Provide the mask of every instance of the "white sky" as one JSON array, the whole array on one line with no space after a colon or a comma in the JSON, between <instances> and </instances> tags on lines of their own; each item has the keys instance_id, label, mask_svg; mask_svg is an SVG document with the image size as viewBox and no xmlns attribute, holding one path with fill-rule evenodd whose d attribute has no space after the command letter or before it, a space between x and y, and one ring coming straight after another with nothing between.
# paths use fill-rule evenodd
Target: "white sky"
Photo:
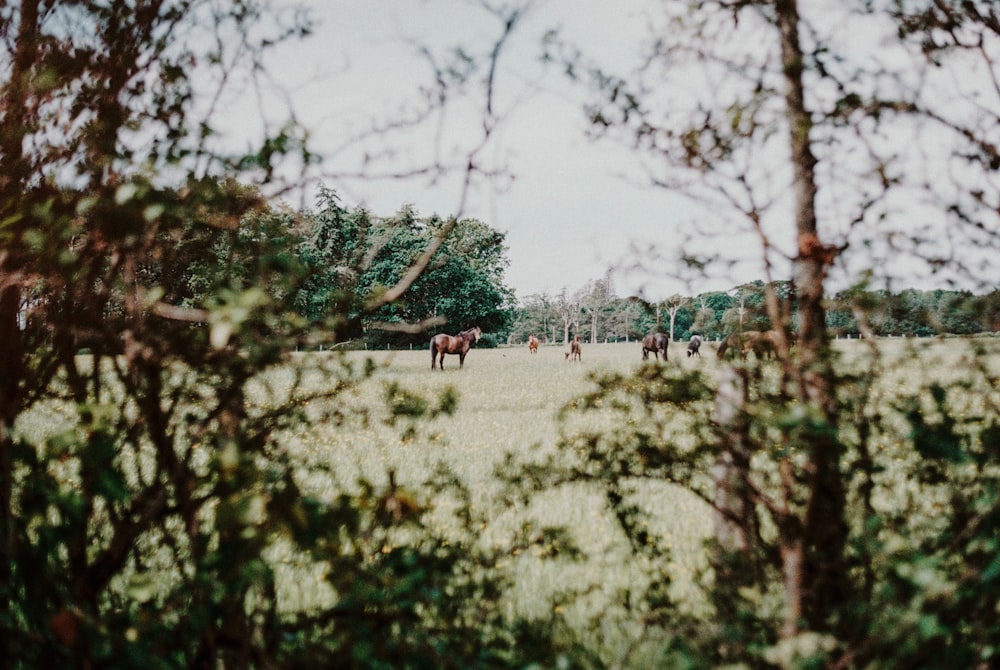
<instances>
[{"instance_id":1,"label":"white sky","mask_svg":"<svg viewBox=\"0 0 1000 670\"><path fill-rule=\"evenodd\" d=\"M632 259L631 246L667 245L678 227L690 224L694 216L681 199L662 190L639 186L634 156L619 146L587 140L582 98L557 71L544 74L538 60L543 30L559 26L601 59L614 61L642 36L644 23L636 12L650 2L611 3L601 0L558 0L538 5L505 47L501 70L496 79L500 109L506 116L482 157L487 167L506 166L514 177L479 184L463 207L461 184L454 180L346 180L327 177L323 182L339 192L348 206L363 205L379 215L390 215L409 202L422 215L463 213L506 233L511 263L505 278L520 298L538 292L576 291L589 281L602 278L609 267ZM356 150L338 151L344 142L377 117L392 117L416 85L429 81L430 67L417 54L417 41L439 50L460 43L488 49L500 33L498 24L488 13L466 1L424 2L417 0L312 0L306 3L317 22L314 36L283 48L270 62L277 84L287 90L299 121L312 132L313 146L330 158L324 167L332 173L356 170L360 157ZM416 164L425 162L434 146L446 154L476 145L482 108L468 108L449 115L441 137L434 139L427 131L410 135L408 145L392 145ZM622 271L614 279L620 294L647 288L654 299L689 290L679 283ZM274 105L274 120L281 118L284 105ZM241 123L235 116L229 130L238 131Z\"/></svg>"},{"instance_id":2,"label":"white sky","mask_svg":"<svg viewBox=\"0 0 1000 670\"><path fill-rule=\"evenodd\" d=\"M627 72L639 42L646 37L644 12L664 5L656 0L550 0L538 3L505 46L496 80L496 107L504 121L477 159L484 168L506 167L514 179L481 180L466 199L458 178L398 180L347 179L342 175L358 171L366 152L392 151L392 165L425 165L433 159L462 162L481 136L482 97L474 95L451 107L443 121L425 124L421 131L382 135L359 144L347 143L376 119L399 119L418 87L432 81L429 65L417 52L423 44L441 58L448 48L459 44L474 48L480 58L500 34L499 23L474 2L459 0L279 0L308 6L316 23L313 37L281 47L269 62L276 87L287 92L287 100L267 92L256 101L274 124L287 117L286 106L295 110L297 120L311 132L312 147L327 159L320 167L320 181L339 192L347 206L363 205L378 215L389 215L409 203L422 215L475 217L506 233L511 263L505 278L520 298L539 292L577 291L591 280L602 278L610 266L627 267L637 259L635 251L656 245L661 256L648 255L653 273L616 272L615 285L619 295L642 291L650 299L729 288L763 276L755 262L737 266L711 284L680 282L669 258L680 241L713 224L711 213L672 193L643 186L636 155L614 144L587 140L582 93L557 72L539 66L543 31L560 27L568 39L585 47L589 56ZM738 232L708 239L731 257L759 258L760 247ZM234 136L255 133L250 117L236 106L226 114L226 125ZM828 11L827 0L813 0L813 10ZM312 206L312 196L308 193L294 205ZM789 225L778 207L778 226ZM482 92L478 77L469 90ZM856 29L841 31L857 40ZM697 89L701 82L683 82Z\"/></svg>"}]
</instances>

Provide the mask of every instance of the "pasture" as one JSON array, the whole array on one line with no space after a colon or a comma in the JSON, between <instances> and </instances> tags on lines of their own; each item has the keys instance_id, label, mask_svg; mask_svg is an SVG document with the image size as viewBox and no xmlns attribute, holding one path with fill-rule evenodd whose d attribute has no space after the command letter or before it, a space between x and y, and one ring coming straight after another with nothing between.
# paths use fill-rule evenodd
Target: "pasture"
<instances>
[{"instance_id":1,"label":"pasture","mask_svg":"<svg viewBox=\"0 0 1000 670\"><path fill-rule=\"evenodd\" d=\"M289 438L304 461L327 463L336 480L320 476L308 485L316 496L331 495L362 480L385 486L387 471L394 470L398 484L419 492L442 463L470 488L475 513L483 520L481 541L499 545L511 541L523 524L568 526L582 553L582 560L555 561L513 551L506 562L514 574L514 587L505 606L523 614L542 616L554 607L571 625L604 617L602 646L614 658L635 642L629 622L612 614L623 593L647 581L646 567L632 563L600 494L579 486L565 486L548 491L523 507L503 499L503 490L494 473L509 453L526 462L556 453L555 444L566 427L557 420L559 409L592 388L591 374L606 372L627 373L643 364L641 343L584 345L580 364L565 360L563 345L542 346L535 356L525 347L471 350L460 372L456 355L445 358L445 371L431 370L428 350L349 352L348 360L372 359L380 370L346 399L363 413L338 425L320 421L307 432ZM984 344L992 351L989 361L995 372L1000 359L993 340L974 344L960 340L881 340L878 367L869 344L855 340L836 342L844 367L874 377L874 396L887 399L914 394L931 380L945 381L981 357L972 348ZM711 534L713 519L706 505L684 489L666 483L642 489L640 503L673 554L668 566L674 595L697 611L699 603L693 583L705 563L700 543ZM386 426L384 413L371 413L371 408L384 406L386 389L392 384L430 396L452 387L459 397L456 413L421 423L415 433L401 439L401 426ZM670 344L668 366L705 371L710 377L719 365L715 342L705 343L702 359L685 357L686 342ZM284 606L291 609L321 604L324 596L291 568L285 579ZM450 522L449 501L437 498L430 518L446 532ZM615 415L591 412L587 419L599 428L610 428ZM560 605L560 593L587 594L569 606ZM887 431L883 448L895 449L903 440ZM306 364L319 354L303 354L297 362Z\"/></svg>"},{"instance_id":2,"label":"pasture","mask_svg":"<svg viewBox=\"0 0 1000 670\"><path fill-rule=\"evenodd\" d=\"M475 514L483 519L482 541L499 546L513 542L524 527L567 526L583 553L582 560L542 560L542 548L510 551L503 564L513 570L515 586L505 606L528 616L543 616L554 607L571 623L602 615L630 589L647 581L646 566L630 565L624 543L599 494L580 486L564 486L544 493L527 506L510 505L494 472L510 453L523 462L553 454L560 434L559 409L591 388L590 374L605 372L626 372L641 365L641 343L582 345L582 362L566 361L563 345L543 345L533 356L526 347L471 350L461 371L456 356L446 356L444 371L431 370L428 350L350 352L345 355L356 363L371 357L380 370L341 402L348 402L360 412L339 425L320 420L306 432L289 437L303 460L328 465L332 475L314 474L306 489L323 498L354 488L360 479L384 487L389 469L395 472L397 484L419 493L442 464L453 472L470 488ZM700 543L712 531L712 518L704 504L685 490L666 484L644 492L643 506L654 515L658 531L670 544L677 556L670 566L676 596L693 593L691 581L704 563ZM400 439L404 426L386 426L384 412L371 414L371 408L385 405L385 392L392 383L430 397L451 387L459 394L456 413L421 423L415 435ZM318 573L303 581L294 557L277 555L278 563L289 564L281 592L288 610L323 604L324 591L317 587ZM716 364L714 349L706 345L704 359L685 357L686 343L673 343L667 365L709 368ZM603 645L620 653L633 641L626 624L608 615ZM430 522L447 534L452 501L435 498ZM572 606L556 604L561 594L587 593ZM297 363L306 363L328 354L302 354ZM598 415L588 418L599 426L610 418Z\"/></svg>"},{"instance_id":3,"label":"pasture","mask_svg":"<svg viewBox=\"0 0 1000 670\"><path fill-rule=\"evenodd\" d=\"M566 361L564 345L544 345L533 355L526 346L470 350L461 371L457 355L445 356L444 370L431 370L430 350L295 353L289 365L268 371L255 381L249 397L259 411L286 407L291 394L324 392L347 369L373 371L340 394L294 403L311 421L278 435L278 443L300 464L300 487L322 501L361 490L370 483L377 491L389 485L388 474L426 508L424 523L439 535L463 540L457 519L465 513L477 523L476 541L496 550L496 568L507 572L512 583L500 605L506 611L534 618L557 614L572 628L599 632L593 643L608 658L638 660L635 649L643 627L621 605L633 591L641 591L657 570L667 572L672 596L696 613L703 607L695 582L707 564L701 543L713 533L713 518L707 506L692 493L668 482L644 482L635 487L637 505L648 514L649 527L670 552L666 565L646 565L629 550L601 492L580 484L554 486L523 500L512 495L496 472L511 456L516 463L565 458L557 443L582 425L610 432L622 414L598 409L562 422L558 412L595 387L591 376L609 373L627 374L643 365L641 343L582 345L582 362ZM853 372L881 412L900 398L918 397L929 383L963 380L968 387L948 401L958 419L983 415L983 403L999 404L1000 388L982 386L1000 372L1000 340L878 340L876 348L857 340L836 342L843 370ZM304 558L279 539L266 555L276 570L278 609L287 612L320 609L335 600L322 565ZM908 485L890 466L883 475L875 507L889 512L900 503L925 505L932 518L936 501ZM412 423L404 415L393 423L387 405L416 402L417 393L433 407L438 397L458 396L455 411ZM710 381L720 364L714 341L702 345L703 358L686 358L686 341L670 344L667 368L703 371ZM904 429L885 421L874 447L903 469L913 464ZM541 543L523 542L523 538L553 526L566 527L579 553L554 558ZM37 437L60 430L60 409L48 405L23 416L18 429ZM428 485L444 468L468 489L468 500L450 497ZM974 373L979 364L989 371L988 376ZM300 387L293 387L299 370L304 376Z\"/></svg>"}]
</instances>

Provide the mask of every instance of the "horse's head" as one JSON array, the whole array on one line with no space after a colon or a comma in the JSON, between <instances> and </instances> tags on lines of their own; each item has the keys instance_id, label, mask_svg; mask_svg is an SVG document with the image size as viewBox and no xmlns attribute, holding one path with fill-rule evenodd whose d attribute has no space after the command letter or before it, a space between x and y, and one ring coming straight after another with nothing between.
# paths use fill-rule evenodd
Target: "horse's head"
<instances>
[{"instance_id":1,"label":"horse's head","mask_svg":"<svg viewBox=\"0 0 1000 670\"><path fill-rule=\"evenodd\" d=\"M476 326L471 331L475 341L478 342L482 335L482 331L480 327Z\"/></svg>"}]
</instances>

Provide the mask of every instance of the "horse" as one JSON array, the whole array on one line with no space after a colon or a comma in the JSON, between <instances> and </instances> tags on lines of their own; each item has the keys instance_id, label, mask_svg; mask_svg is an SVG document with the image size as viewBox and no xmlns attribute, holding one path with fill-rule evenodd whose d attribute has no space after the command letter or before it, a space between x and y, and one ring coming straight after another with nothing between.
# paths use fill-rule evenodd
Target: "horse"
<instances>
[{"instance_id":1,"label":"horse","mask_svg":"<svg viewBox=\"0 0 1000 670\"><path fill-rule=\"evenodd\" d=\"M536 336L532 335L528 337L528 346L530 354L537 354L539 345L539 340Z\"/></svg>"},{"instance_id":2,"label":"horse","mask_svg":"<svg viewBox=\"0 0 1000 670\"><path fill-rule=\"evenodd\" d=\"M581 347L579 339L579 336L575 336L573 340L570 343L570 351L565 353L565 359L569 360L582 362Z\"/></svg>"},{"instance_id":3,"label":"horse","mask_svg":"<svg viewBox=\"0 0 1000 670\"><path fill-rule=\"evenodd\" d=\"M776 356L781 349L782 333L777 330L770 330L762 333L763 345L760 350L765 354ZM786 331L784 334L784 339L788 349L797 344L797 333L793 331Z\"/></svg>"},{"instance_id":4,"label":"horse","mask_svg":"<svg viewBox=\"0 0 1000 670\"><path fill-rule=\"evenodd\" d=\"M737 355L744 360L752 351L758 359L770 358L777 355L782 337L781 333L777 330L761 331L752 330L739 333L733 333L724 338L717 351L718 358L723 358L731 347ZM797 339L796 332L787 332L784 336L789 347L793 346Z\"/></svg>"},{"instance_id":5,"label":"horse","mask_svg":"<svg viewBox=\"0 0 1000 670\"><path fill-rule=\"evenodd\" d=\"M700 348L702 341L701 336L696 334L691 337L686 352L687 357L692 357L696 355L700 358L701 357Z\"/></svg>"},{"instance_id":6,"label":"horse","mask_svg":"<svg viewBox=\"0 0 1000 670\"><path fill-rule=\"evenodd\" d=\"M445 354L458 354L460 361L460 370L464 365L464 360L473 342L478 342L482 335L481 328L477 326L461 332L455 336L442 333L432 337L430 341L430 350L432 357L432 371L438 363L443 372L443 362Z\"/></svg>"},{"instance_id":7,"label":"horse","mask_svg":"<svg viewBox=\"0 0 1000 670\"><path fill-rule=\"evenodd\" d=\"M642 359L647 361L649 352L653 352L657 360L659 360L659 352L662 351L664 356L663 360L668 361L668 347L670 339L668 335L658 332L647 334L642 341Z\"/></svg>"},{"instance_id":8,"label":"horse","mask_svg":"<svg viewBox=\"0 0 1000 670\"><path fill-rule=\"evenodd\" d=\"M724 358L729 350L733 349L733 355L738 356L743 360L752 350L760 357L763 353L764 342L762 332L750 329L748 331L736 332L730 334L722 340L717 350L717 355L719 359Z\"/></svg>"}]
</instances>

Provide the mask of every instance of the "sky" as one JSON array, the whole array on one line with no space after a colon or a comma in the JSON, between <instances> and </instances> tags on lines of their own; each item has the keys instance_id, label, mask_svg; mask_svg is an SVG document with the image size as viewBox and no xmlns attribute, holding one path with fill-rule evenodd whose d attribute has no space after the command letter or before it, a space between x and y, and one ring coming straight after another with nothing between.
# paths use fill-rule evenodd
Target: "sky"
<instances>
[{"instance_id":1,"label":"sky","mask_svg":"<svg viewBox=\"0 0 1000 670\"><path fill-rule=\"evenodd\" d=\"M455 178L401 180L346 179L361 164L360 145L371 151L381 143L376 139L346 149L343 145L375 119L395 116L419 83L427 82L432 70L417 50L424 43L439 51L452 44L475 44L487 50L500 33L498 21L473 3L372 0L313 0L306 2L317 25L313 37L284 46L269 63L279 85L288 91L288 100L274 106L276 119L289 102L301 123L310 130L312 144L327 158L320 181L337 191L348 206L364 206L377 215L391 215L408 203L421 215L448 216L457 213L481 220L506 234L510 263L505 280L520 298L537 293L575 292L615 267L613 279L618 294L647 293L657 300L688 289L659 275L626 270L636 259L635 249L667 246L676 229L689 223L694 215L687 202L671 193L646 186L630 151L615 144L587 139L582 90L571 85L561 73L540 66L543 31L558 27L601 59L615 64L643 35L642 11L647 0L621 4L594 0L580 0L539 3L505 45L496 79L496 106L503 118L479 159L486 168L503 168L507 176L480 181L464 199L460 171ZM403 162L419 166L436 154L459 158L481 138L482 98L473 94L470 105L459 101L440 127L436 124L387 141Z\"/></svg>"},{"instance_id":2,"label":"sky","mask_svg":"<svg viewBox=\"0 0 1000 670\"><path fill-rule=\"evenodd\" d=\"M467 95L450 100L445 113L399 131L370 132L373 125L414 118L420 91L435 79L427 53L441 66L449 47L463 44L481 59L501 35L500 22L472 0L274 0L280 5L305 4L316 25L311 37L278 47L266 61L272 88L226 107L226 127L235 136L255 134L255 112L277 128L293 109L295 120L309 131L310 145L325 159L309 172L308 188L283 194L296 207L310 207L318 184L335 189L347 207L363 206L378 216L390 216L408 204L420 215L473 217L505 233L510 263L505 280L520 299L539 293L576 292L614 268L613 283L618 295L638 294L650 300L731 288L764 277L758 239L706 206L667 189L648 186L638 154L615 142L590 140L584 106L586 90L540 62L544 32L557 28L570 42L584 46L588 57L627 75L647 34L647 17L669 5L655 0L538 0L504 44L494 81L493 118L485 115L481 70L464 89ZM850 256L859 261L841 272L840 287L868 269L900 271L911 287L930 288L940 280L904 266L906 256L889 246ZM875 60L909 55L887 51L877 25L868 19L833 28L846 43L841 48L865 68ZM700 235L701 243L739 262L707 279L686 276L674 258L683 240ZM853 200L837 187L854 168L847 154L829 157L820 167L840 171L822 194L828 219L849 227ZM472 154L480 168L502 174L489 180L478 175L466 190L463 170L404 179L374 178L440 163L464 166ZM904 199L879 226L896 221L905 240L908 225L934 210ZM790 207L779 204L769 216L782 228L767 231L772 239L792 244ZM694 95L669 90L672 104L686 105L712 83L680 80ZM813 15L835 23L828 0L803 0ZM756 169L765 158L754 156L758 165L746 167L787 192L787 177ZM482 147L484 119L498 121ZM943 70L942 82L961 80ZM849 242L852 229L836 232ZM789 278L779 267L775 278Z\"/></svg>"}]
</instances>

